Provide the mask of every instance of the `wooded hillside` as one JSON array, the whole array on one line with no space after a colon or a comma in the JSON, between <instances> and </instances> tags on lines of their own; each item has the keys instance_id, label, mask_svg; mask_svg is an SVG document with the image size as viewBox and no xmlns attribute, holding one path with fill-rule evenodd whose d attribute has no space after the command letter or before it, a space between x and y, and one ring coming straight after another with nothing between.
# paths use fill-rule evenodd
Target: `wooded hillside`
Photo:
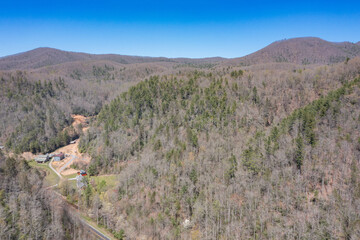
<instances>
[{"instance_id":1,"label":"wooded hillside","mask_svg":"<svg viewBox=\"0 0 360 240\"><path fill-rule=\"evenodd\" d=\"M0 239L94 239L94 237L87 231L73 214L66 207L62 198L48 190L44 189L43 182L44 174L29 166L28 162L21 159L5 157L0 149Z\"/></svg>"},{"instance_id":2,"label":"wooded hillside","mask_svg":"<svg viewBox=\"0 0 360 240\"><path fill-rule=\"evenodd\" d=\"M223 69L219 71L191 71L169 76L153 77L131 88L102 109L86 136L81 137L80 150L90 153L94 159L88 169L90 174L118 173L117 195L111 194L100 205L111 204L109 208L100 210L100 218L105 218L109 228L123 228L128 236L136 236L141 233L156 238L192 238L219 239L276 238L293 239L302 238L309 239L340 238L355 239L360 236L359 214L360 184L357 174L359 167L359 133L360 119L359 58L330 67L293 68L287 64L273 72L259 66L245 69ZM191 226L183 227L185 219L191 220ZM127 220L119 226L118 217Z\"/></svg>"},{"instance_id":3,"label":"wooded hillside","mask_svg":"<svg viewBox=\"0 0 360 240\"><path fill-rule=\"evenodd\" d=\"M119 61L124 56L76 54L53 50L54 56L43 50L34 55L26 53L21 71L10 68L0 73L0 145L5 145L4 151L16 158L6 158L0 154L0 224L3 238L51 238L57 234L63 238L87 238L86 234L62 205L55 206L54 196L47 194L42 185L44 174L33 169L15 154L27 151L36 153L52 151L80 136L79 147L73 151L89 154L91 161L80 165L88 174L86 187L80 190L65 180L59 184L59 190L69 202L75 203L98 224L119 239L129 238L176 239L360 239L360 131L360 59L356 57L358 44L324 42L318 39L297 39L275 43L252 56L255 62L227 61L218 58L202 59L153 59L130 57L126 63ZM73 128L71 114L91 116L90 128L83 132L81 126ZM19 55L0 61L18 61ZM299 58L314 57L308 62L299 62ZM316 54L324 49L330 49L325 55ZM297 55L298 47L304 54ZM58 63L53 57L61 56ZM31 63L41 64L35 68Z\"/></svg>"}]
</instances>

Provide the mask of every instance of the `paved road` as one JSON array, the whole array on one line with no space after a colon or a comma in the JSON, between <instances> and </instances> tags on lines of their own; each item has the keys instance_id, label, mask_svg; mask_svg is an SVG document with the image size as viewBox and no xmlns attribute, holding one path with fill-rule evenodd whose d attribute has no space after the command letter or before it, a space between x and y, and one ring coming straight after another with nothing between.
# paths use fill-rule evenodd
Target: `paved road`
<instances>
[{"instance_id":1,"label":"paved road","mask_svg":"<svg viewBox=\"0 0 360 240\"><path fill-rule=\"evenodd\" d=\"M74 214L78 217L80 222L92 232L98 239L103 240L110 240L112 239L108 237L98 230L91 225L85 220L84 220L78 212L78 207L75 205L68 202L67 201L65 197L59 193L55 191L53 191L53 192L64 200L68 207L68 208L72 209L72 214ZM50 188L45 188L48 189Z\"/></svg>"},{"instance_id":2,"label":"paved road","mask_svg":"<svg viewBox=\"0 0 360 240\"><path fill-rule=\"evenodd\" d=\"M51 163L52 165L53 160L53 158L49 163L49 165L50 169L58 175L61 180L63 178L61 174L56 171L52 166Z\"/></svg>"},{"instance_id":3,"label":"paved road","mask_svg":"<svg viewBox=\"0 0 360 240\"><path fill-rule=\"evenodd\" d=\"M58 184L55 184L55 185L47 187L44 189L48 189L58 186Z\"/></svg>"},{"instance_id":4,"label":"paved road","mask_svg":"<svg viewBox=\"0 0 360 240\"><path fill-rule=\"evenodd\" d=\"M98 239L105 240L110 240L110 238L109 238L95 228L93 227L84 220L81 218L79 218L80 220L85 226L89 228L92 233L98 237Z\"/></svg>"},{"instance_id":5,"label":"paved road","mask_svg":"<svg viewBox=\"0 0 360 240\"><path fill-rule=\"evenodd\" d=\"M80 215L78 215L80 221L99 239L102 240L110 240L110 238L109 238L92 226L83 219L82 219ZM49 163L49 165L50 169L56 173L60 178L61 179L63 178L61 174L56 171L51 165L51 164L53 160L52 159ZM73 157L66 165L73 161L76 156L73 156ZM45 189L50 189L53 187L57 186L59 184L56 184L56 185L48 187ZM55 193L63 198L64 198L62 195L55 191L52 191ZM60 169L60 171L61 173L62 169L66 167L65 165ZM64 199L69 206L71 205ZM71 180L76 180L76 178L72 179L68 179Z\"/></svg>"},{"instance_id":6,"label":"paved road","mask_svg":"<svg viewBox=\"0 0 360 240\"><path fill-rule=\"evenodd\" d=\"M59 172L61 173L65 168L71 164L74 160L74 159L78 158L74 155L69 155L73 158L70 159L70 161L68 161L65 165L60 168Z\"/></svg>"}]
</instances>

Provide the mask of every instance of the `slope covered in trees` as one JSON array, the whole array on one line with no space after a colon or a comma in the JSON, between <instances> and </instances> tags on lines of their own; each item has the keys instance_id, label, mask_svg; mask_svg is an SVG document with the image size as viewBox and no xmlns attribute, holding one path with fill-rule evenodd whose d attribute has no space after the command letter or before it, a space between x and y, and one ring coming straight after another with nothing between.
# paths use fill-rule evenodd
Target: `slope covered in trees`
<instances>
[{"instance_id":1,"label":"slope covered in trees","mask_svg":"<svg viewBox=\"0 0 360 240\"><path fill-rule=\"evenodd\" d=\"M102 109L86 135L81 137L80 150L90 153L93 158L88 170L90 174L107 173L118 173L116 194L108 192L101 205L90 202L92 211L98 211L98 218L105 219L108 229L123 228L128 236L133 237L142 234L156 238L189 238L220 239L277 238L294 239L298 238L313 239L340 238L355 239L360 236L359 215L359 180L356 176L359 168L359 131L360 117L359 60L354 60L331 67L298 68L287 65L275 65L279 68L270 72L266 66L256 66L244 69L234 68L221 68L209 71L189 71L167 76L152 77L131 88ZM190 225L184 227L185 218L190 220ZM108 209L98 208L107 205Z\"/></svg>"},{"instance_id":2,"label":"slope covered in trees","mask_svg":"<svg viewBox=\"0 0 360 240\"><path fill-rule=\"evenodd\" d=\"M359 87L360 59L341 59L341 63L330 65L294 64L289 62L268 60L260 65L236 66L231 63L198 62L179 58L179 62L121 63L110 60L65 60L61 63L24 71L4 71L0 73L0 145L6 144L6 150L20 153L24 151L45 152L53 150L80 135L79 151L89 153L92 159L87 171L92 176L107 174L91 180L80 196L72 185L64 181L59 188L69 201L76 202L99 224L104 226L119 239L140 237L158 239L332 239L358 239L360 234L359 218L360 184L359 176L360 142L359 136L360 110ZM62 206L58 208L51 205L53 198L41 189L42 175L22 161L1 156L0 172L1 182L1 222L5 238L51 238L55 233L66 238L82 236L81 228L74 227L71 217ZM95 115L88 131L84 134L78 129L71 128L71 114Z\"/></svg>"},{"instance_id":3,"label":"slope covered in trees","mask_svg":"<svg viewBox=\"0 0 360 240\"><path fill-rule=\"evenodd\" d=\"M94 114L101 107L101 103L95 103L87 112L82 105L74 104L71 99L76 93L72 91L62 78L51 80L53 81L29 81L26 76L19 72L15 75L4 76L0 79L1 83L0 95L1 101L1 108L0 113L2 117L2 122L0 126L1 131L0 136L2 139L6 139L6 147L13 150L18 153L26 151L37 152L48 152L66 144L77 134L75 129L62 130L70 125L72 120L70 114L79 111L86 114Z\"/></svg>"},{"instance_id":4,"label":"slope covered in trees","mask_svg":"<svg viewBox=\"0 0 360 240\"><path fill-rule=\"evenodd\" d=\"M44 174L35 169L31 168L25 160L14 158L5 157L0 150L0 239L95 239L84 228L78 220L67 209L64 204L62 198L43 188L43 182Z\"/></svg>"},{"instance_id":5,"label":"slope covered in trees","mask_svg":"<svg viewBox=\"0 0 360 240\"><path fill-rule=\"evenodd\" d=\"M8 71L0 72L0 144L18 153L26 151L37 152L46 152L51 151L67 143L80 132L70 127L72 121L71 114L79 114L90 116L97 114L100 110L102 105L110 100L133 84L154 72L160 72L167 68L157 65L131 66L113 65L106 62L90 62L78 64L59 65L32 71Z\"/></svg>"}]
</instances>

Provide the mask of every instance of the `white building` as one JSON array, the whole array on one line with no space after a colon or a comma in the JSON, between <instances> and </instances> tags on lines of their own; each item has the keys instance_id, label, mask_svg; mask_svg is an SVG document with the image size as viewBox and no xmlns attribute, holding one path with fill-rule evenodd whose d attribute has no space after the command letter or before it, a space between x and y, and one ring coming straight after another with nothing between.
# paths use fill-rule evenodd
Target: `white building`
<instances>
[{"instance_id":1,"label":"white building","mask_svg":"<svg viewBox=\"0 0 360 240\"><path fill-rule=\"evenodd\" d=\"M80 189L87 186L87 183L85 178L81 175L77 175L76 177L77 183L77 187Z\"/></svg>"},{"instance_id":2,"label":"white building","mask_svg":"<svg viewBox=\"0 0 360 240\"><path fill-rule=\"evenodd\" d=\"M39 155L35 157L35 161L38 163L44 163L49 160L49 155L47 154L45 155Z\"/></svg>"}]
</instances>

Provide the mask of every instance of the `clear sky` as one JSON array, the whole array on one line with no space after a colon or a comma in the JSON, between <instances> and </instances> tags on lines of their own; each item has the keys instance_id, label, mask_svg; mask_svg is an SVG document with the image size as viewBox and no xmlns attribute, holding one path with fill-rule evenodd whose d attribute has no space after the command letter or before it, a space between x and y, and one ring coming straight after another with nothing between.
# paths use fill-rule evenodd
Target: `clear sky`
<instances>
[{"instance_id":1,"label":"clear sky","mask_svg":"<svg viewBox=\"0 0 360 240\"><path fill-rule=\"evenodd\" d=\"M146 56L185 57L208 57L212 56L233 57L240 57L258 50L274 41L292 37L315 36L330 41L345 41L356 42L360 41L360 1L323 1L309 0L296 1L234 1L230 0L214 1L210 0L206 1L173 0L165 1L134 0L122 1L64 0L60 1L18 0L0 0L0 56L9 55L39 47L51 47L71 51L94 53L111 53Z\"/></svg>"}]
</instances>

